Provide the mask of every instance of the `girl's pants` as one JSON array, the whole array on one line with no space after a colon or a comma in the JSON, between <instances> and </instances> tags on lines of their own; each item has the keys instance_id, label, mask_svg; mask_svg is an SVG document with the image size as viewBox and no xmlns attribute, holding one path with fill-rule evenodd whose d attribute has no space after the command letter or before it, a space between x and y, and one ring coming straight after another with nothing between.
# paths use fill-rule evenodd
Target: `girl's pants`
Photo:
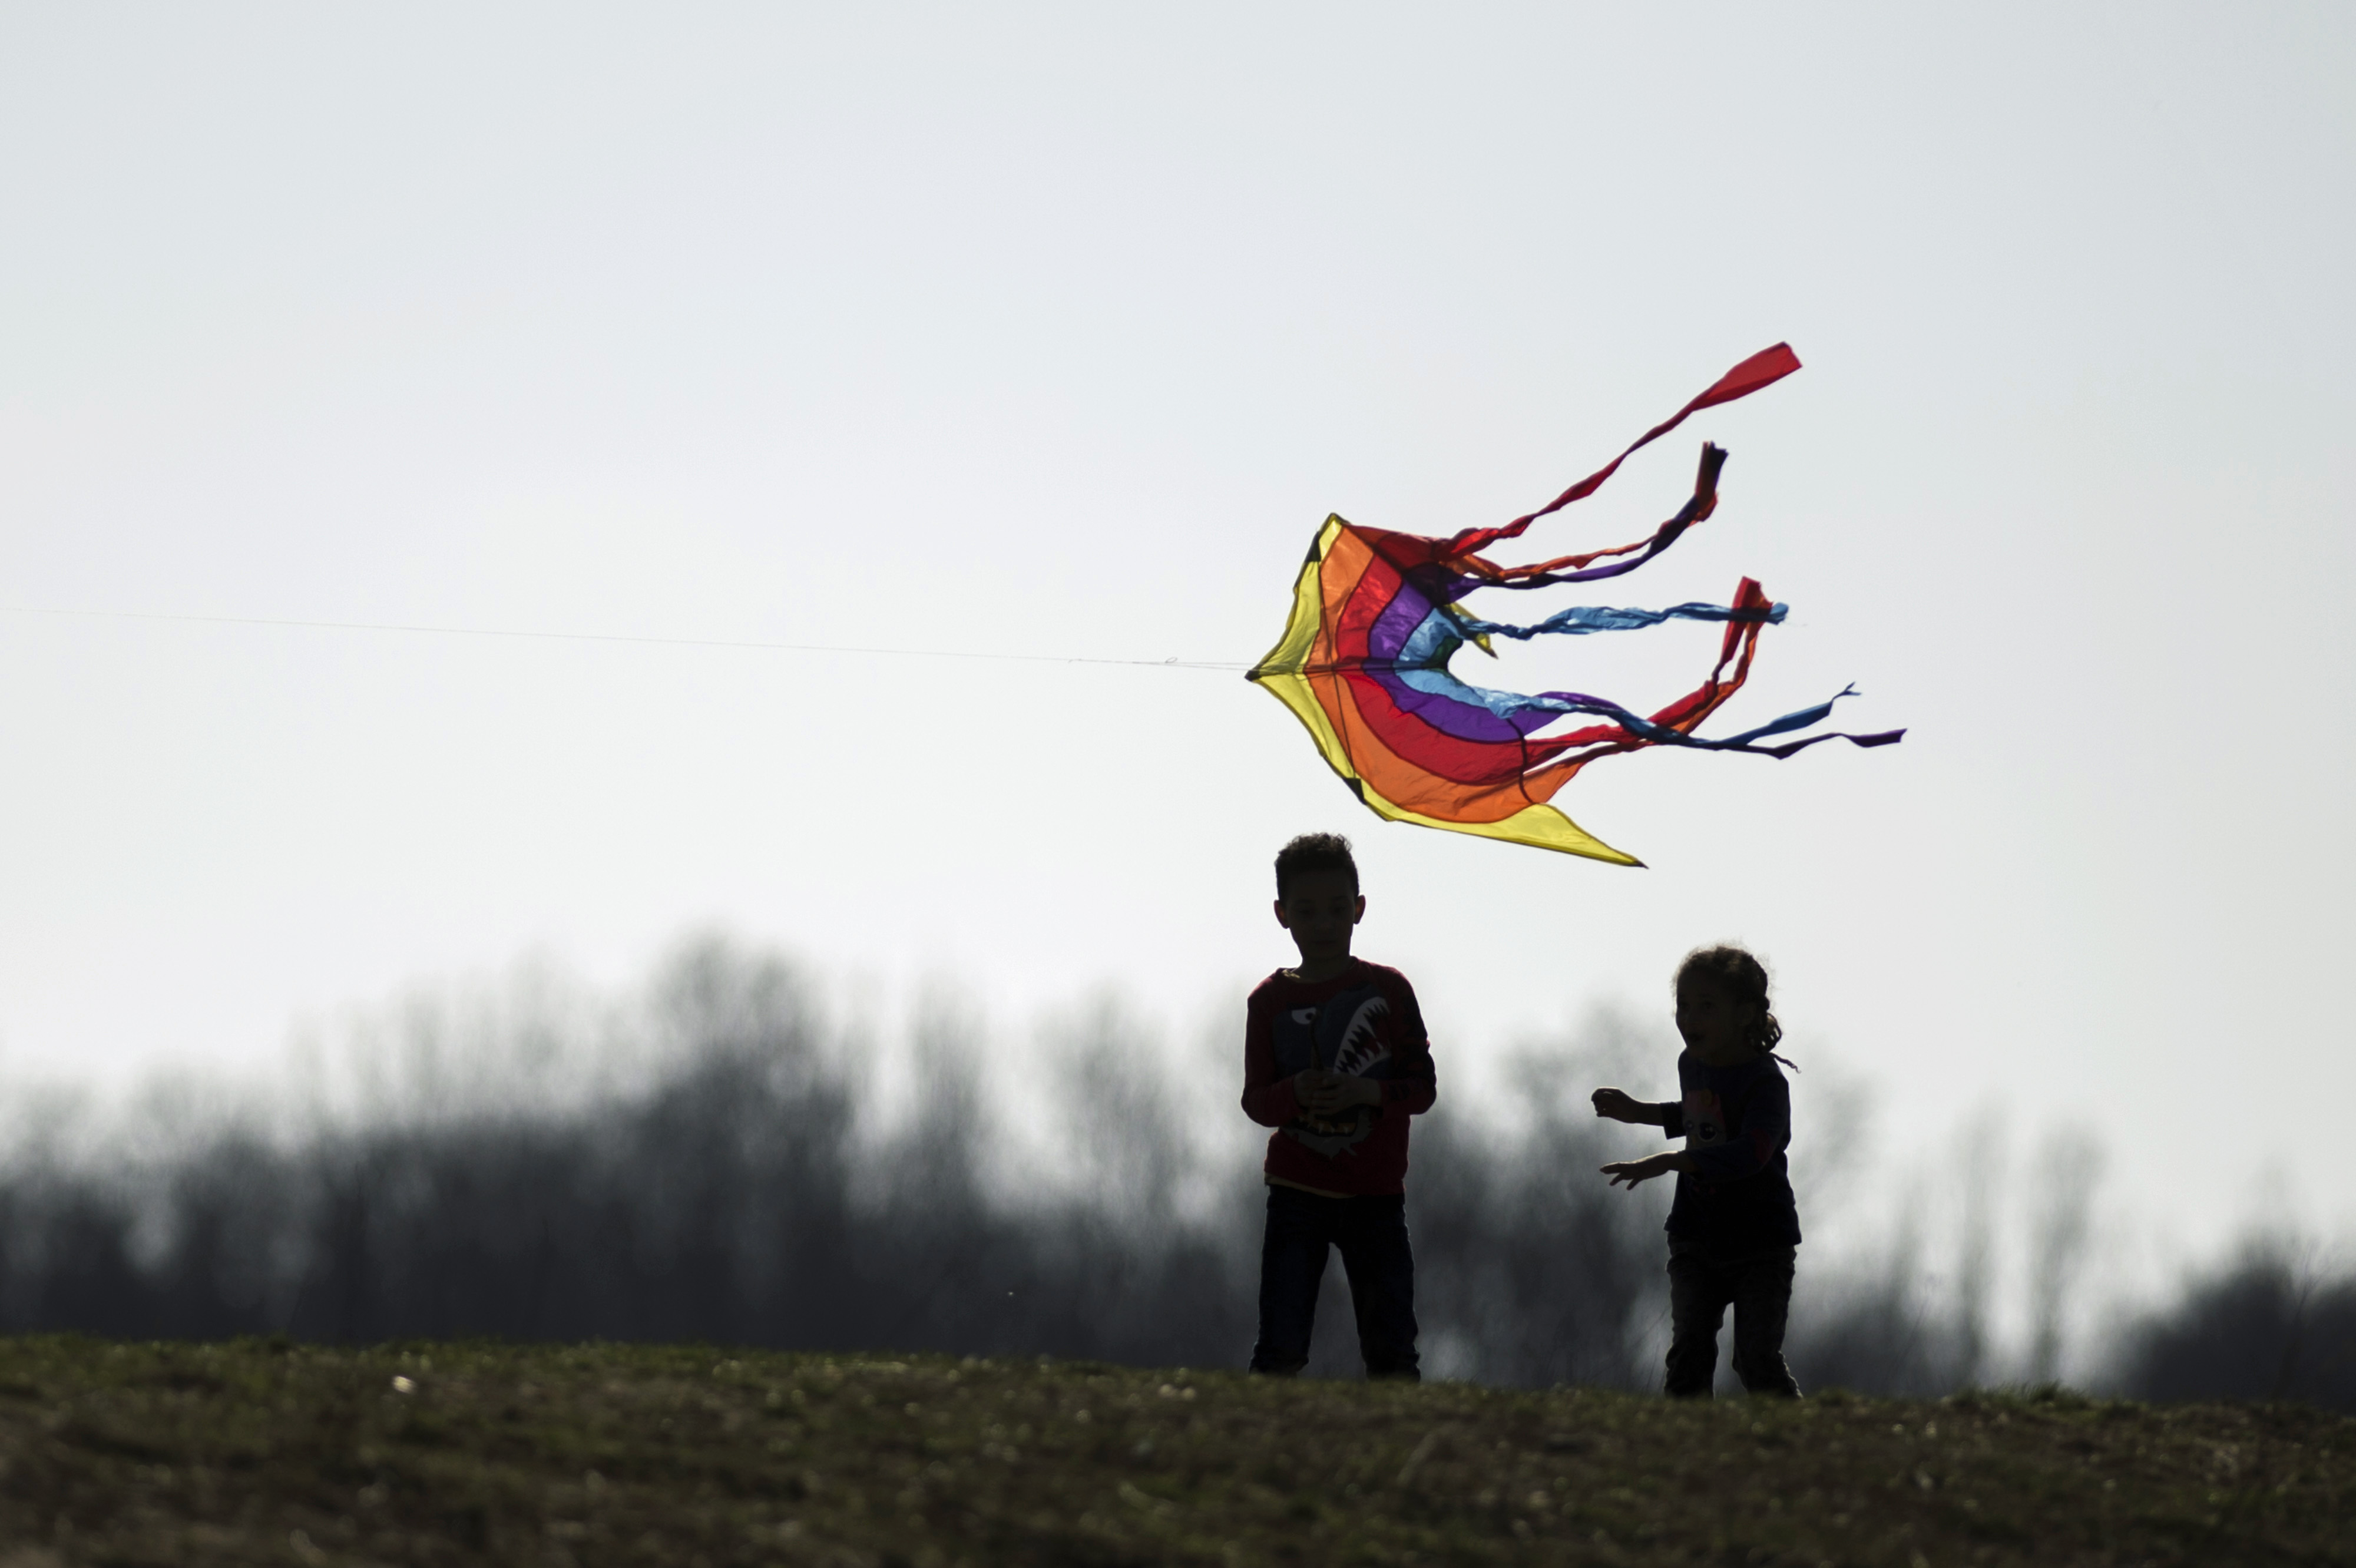
<instances>
[{"instance_id":1,"label":"girl's pants","mask_svg":"<svg viewBox=\"0 0 2356 1568\"><path fill-rule=\"evenodd\" d=\"M1800 1391L1782 1354L1796 1249L1783 1248L1730 1259L1716 1256L1697 1243L1672 1239L1669 1262L1673 1340L1666 1360L1665 1392L1670 1397L1711 1397L1717 1359L1719 1329L1730 1304L1734 1313L1733 1368L1748 1393L1796 1398Z\"/></svg>"},{"instance_id":2,"label":"girl's pants","mask_svg":"<svg viewBox=\"0 0 2356 1568\"><path fill-rule=\"evenodd\" d=\"M1419 1380L1413 1271L1402 1196L1328 1197L1285 1187L1269 1185L1258 1305L1259 1329L1250 1370L1282 1376L1297 1374L1308 1361L1315 1308L1331 1249L1339 1249L1349 1285L1362 1356L1368 1377Z\"/></svg>"}]
</instances>

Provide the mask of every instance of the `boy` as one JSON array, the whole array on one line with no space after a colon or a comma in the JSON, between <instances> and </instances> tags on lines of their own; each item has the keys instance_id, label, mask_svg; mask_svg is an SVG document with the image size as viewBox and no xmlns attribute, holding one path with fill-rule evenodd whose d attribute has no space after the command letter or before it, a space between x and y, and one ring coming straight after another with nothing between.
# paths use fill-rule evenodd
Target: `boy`
<instances>
[{"instance_id":1,"label":"boy","mask_svg":"<svg viewBox=\"0 0 2356 1568\"><path fill-rule=\"evenodd\" d=\"M1253 1372L1297 1375L1308 1359L1315 1306L1330 1249L1338 1246L1351 1291L1362 1356L1368 1377L1419 1380L1411 1252L1403 1212L1409 1117L1431 1107L1437 1090L1429 1046L1413 990L1400 972L1351 956L1353 933L1365 908L1349 842L1336 833L1296 836L1276 857L1276 917L1298 948L1300 963L1269 976L1248 997L1243 1108L1254 1122L1273 1128L1264 1164L1268 1199Z\"/></svg>"}]
</instances>

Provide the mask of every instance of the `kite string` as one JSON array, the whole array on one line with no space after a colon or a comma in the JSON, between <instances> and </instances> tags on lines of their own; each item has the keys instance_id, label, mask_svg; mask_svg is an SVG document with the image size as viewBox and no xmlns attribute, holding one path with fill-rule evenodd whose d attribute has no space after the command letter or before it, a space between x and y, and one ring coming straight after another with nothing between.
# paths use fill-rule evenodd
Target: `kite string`
<instances>
[{"instance_id":1,"label":"kite string","mask_svg":"<svg viewBox=\"0 0 2356 1568\"><path fill-rule=\"evenodd\" d=\"M860 654L879 656L1240 671L1248 667L1242 661L1123 659L1077 655L1035 654L983 650L917 649L756 640L396 623L0 605L0 615L240 626L539 640L591 642L752 650Z\"/></svg>"}]
</instances>

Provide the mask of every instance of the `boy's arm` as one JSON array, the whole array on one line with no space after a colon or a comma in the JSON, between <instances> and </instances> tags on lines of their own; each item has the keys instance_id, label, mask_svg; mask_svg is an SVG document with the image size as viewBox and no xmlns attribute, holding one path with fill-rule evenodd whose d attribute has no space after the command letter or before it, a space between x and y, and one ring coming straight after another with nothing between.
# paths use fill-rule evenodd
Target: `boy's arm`
<instances>
[{"instance_id":1,"label":"boy's arm","mask_svg":"<svg viewBox=\"0 0 2356 1568\"><path fill-rule=\"evenodd\" d=\"M1269 1013L1255 1000L1248 1011L1246 1039L1246 1082L1241 1099L1242 1109L1254 1122L1280 1128L1300 1118L1301 1109L1292 1077L1278 1075L1273 1052L1273 1031Z\"/></svg>"},{"instance_id":2,"label":"boy's arm","mask_svg":"<svg viewBox=\"0 0 2356 1568\"><path fill-rule=\"evenodd\" d=\"M1739 1123L1727 1129L1727 1137L1718 1144L1688 1151L1696 1174L1711 1180L1736 1179L1758 1174L1788 1145L1790 1135L1789 1085L1778 1075L1771 1072L1762 1076L1745 1100Z\"/></svg>"},{"instance_id":3,"label":"boy's arm","mask_svg":"<svg viewBox=\"0 0 2356 1568\"><path fill-rule=\"evenodd\" d=\"M1419 1114L1430 1110L1436 1101L1436 1072L1424 1024L1412 987L1401 976L1397 995L1392 998L1397 1026L1393 1072L1381 1080L1382 1106L1398 1109L1404 1114Z\"/></svg>"}]
</instances>

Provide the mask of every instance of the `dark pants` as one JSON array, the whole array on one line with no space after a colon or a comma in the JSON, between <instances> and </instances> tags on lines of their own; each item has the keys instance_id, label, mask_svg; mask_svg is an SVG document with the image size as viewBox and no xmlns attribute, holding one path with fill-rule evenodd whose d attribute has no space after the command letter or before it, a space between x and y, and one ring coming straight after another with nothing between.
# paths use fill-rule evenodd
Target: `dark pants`
<instances>
[{"instance_id":1,"label":"dark pants","mask_svg":"<svg viewBox=\"0 0 2356 1568\"><path fill-rule=\"evenodd\" d=\"M1669 1263L1673 1341L1667 1356L1665 1391L1670 1397L1711 1397L1720 1323L1730 1304L1734 1311L1733 1368L1748 1393L1798 1398L1800 1391L1781 1353L1794 1271L1795 1249L1784 1248L1733 1259L1719 1257L1695 1243L1672 1240Z\"/></svg>"},{"instance_id":2,"label":"dark pants","mask_svg":"<svg viewBox=\"0 0 2356 1568\"><path fill-rule=\"evenodd\" d=\"M1259 1328L1250 1370L1284 1377L1297 1374L1308 1361L1316 1305L1331 1248L1339 1247L1350 1290L1362 1356L1368 1377L1419 1380L1411 1254L1401 1195L1328 1197L1285 1187L1269 1186L1258 1308Z\"/></svg>"}]
</instances>

